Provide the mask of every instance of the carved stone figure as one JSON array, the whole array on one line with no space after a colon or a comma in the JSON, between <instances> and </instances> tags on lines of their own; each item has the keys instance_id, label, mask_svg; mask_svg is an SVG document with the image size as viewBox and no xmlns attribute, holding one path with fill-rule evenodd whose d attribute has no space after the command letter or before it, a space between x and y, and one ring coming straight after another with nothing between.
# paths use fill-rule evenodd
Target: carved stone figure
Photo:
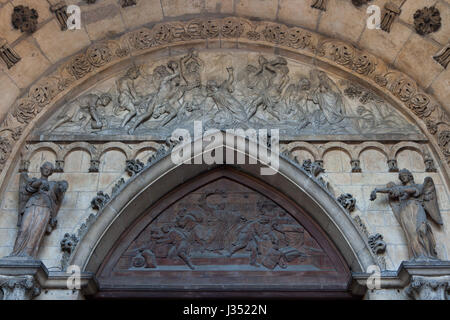
<instances>
[{"instance_id":1,"label":"carved stone figure","mask_svg":"<svg viewBox=\"0 0 450 320\"><path fill-rule=\"evenodd\" d=\"M8 69L12 68L15 64L21 60L20 56L11 48L5 39L0 38L0 57L6 64L8 68Z\"/></svg>"},{"instance_id":2,"label":"carved stone figure","mask_svg":"<svg viewBox=\"0 0 450 320\"><path fill-rule=\"evenodd\" d=\"M441 26L441 19L439 10L433 6L429 7L425 7L422 9L416 11L414 15L414 25L417 33L421 35L425 35L439 30Z\"/></svg>"},{"instance_id":3,"label":"carved stone figure","mask_svg":"<svg viewBox=\"0 0 450 320\"><path fill-rule=\"evenodd\" d=\"M127 160L126 163L126 170L131 176L137 174L143 170L144 168L144 163L137 159L135 160Z\"/></svg>"},{"instance_id":4,"label":"carved stone figure","mask_svg":"<svg viewBox=\"0 0 450 320\"><path fill-rule=\"evenodd\" d=\"M368 243L369 241L369 245L373 252L378 255L379 254L384 253L386 249L386 244L383 239L383 237L381 234L377 233L377 234L369 236Z\"/></svg>"},{"instance_id":5,"label":"carved stone figure","mask_svg":"<svg viewBox=\"0 0 450 320\"><path fill-rule=\"evenodd\" d=\"M125 184L125 182L124 178L120 178L122 179L119 179L117 183L116 183L112 189L112 197L116 196L120 191Z\"/></svg>"},{"instance_id":6,"label":"carved stone figure","mask_svg":"<svg viewBox=\"0 0 450 320\"><path fill-rule=\"evenodd\" d=\"M11 256L16 256L36 258L45 233L50 233L56 226L57 221L56 217L68 186L67 181L49 181L48 177L52 175L54 168L51 163L47 162L41 166L41 178L29 178L26 173L21 173L20 178L19 203L19 214L18 223L19 229L18 233Z\"/></svg>"},{"instance_id":7,"label":"carved stone figure","mask_svg":"<svg viewBox=\"0 0 450 320\"><path fill-rule=\"evenodd\" d=\"M81 121L81 128L85 130L88 124L91 123L91 129L101 129L104 125L104 124L98 112L98 108L107 106L112 100L111 96L108 94L103 94L100 96L93 94L87 94L79 98L69 104L67 108L60 113L57 120L50 129L51 132L68 122L75 123Z\"/></svg>"},{"instance_id":8,"label":"carved stone figure","mask_svg":"<svg viewBox=\"0 0 450 320\"><path fill-rule=\"evenodd\" d=\"M434 164L434 161L432 157L427 153L425 153L424 156L425 171L428 172L437 172L437 170Z\"/></svg>"},{"instance_id":9,"label":"carved stone figure","mask_svg":"<svg viewBox=\"0 0 450 320\"><path fill-rule=\"evenodd\" d=\"M135 81L140 75L140 71L138 67L131 67L123 77L118 80L117 85L119 91L119 95L118 102L119 102L118 107L124 109L128 112L122 122L121 127L125 127L132 118L136 116L137 112L136 106L141 102L140 98L136 92Z\"/></svg>"},{"instance_id":10,"label":"carved stone figure","mask_svg":"<svg viewBox=\"0 0 450 320\"><path fill-rule=\"evenodd\" d=\"M392 182L388 183L386 188L377 188L372 191L370 198L371 202L376 199L376 193L385 193L389 195L389 203L396 218L404 231L413 260L437 260L436 243L431 226L427 219L427 215L435 222L441 226L443 223L437 200L436 190L432 178L426 177L423 184L415 184L413 176L410 171L403 169L399 173L399 179L402 183L398 185Z\"/></svg>"},{"instance_id":11,"label":"carved stone figure","mask_svg":"<svg viewBox=\"0 0 450 320\"><path fill-rule=\"evenodd\" d=\"M70 255L75 248L79 241L78 237L74 234L72 234L66 233L60 243L61 248L61 252L62 251L69 254Z\"/></svg>"},{"instance_id":12,"label":"carved stone figure","mask_svg":"<svg viewBox=\"0 0 450 320\"><path fill-rule=\"evenodd\" d=\"M33 33L36 31L38 22L38 13L35 9L31 9L25 6L20 5L15 7L12 16L12 23L15 29L19 29L23 32Z\"/></svg>"},{"instance_id":13,"label":"carved stone figure","mask_svg":"<svg viewBox=\"0 0 450 320\"><path fill-rule=\"evenodd\" d=\"M248 108L248 119L250 119L257 113L259 106L263 110L267 112L276 119L280 121L280 117L275 107L279 101L282 93L289 80L288 74L289 70L287 66L287 61L283 58L277 58L270 61L263 56L259 56L258 62L260 66L256 67L250 64L247 68L248 74L248 88L252 89L255 94Z\"/></svg>"},{"instance_id":14,"label":"carved stone figure","mask_svg":"<svg viewBox=\"0 0 450 320\"><path fill-rule=\"evenodd\" d=\"M338 202L349 212L350 212L354 211L356 203L356 199L350 194L348 193L344 193L346 194L341 194L337 199Z\"/></svg>"},{"instance_id":15,"label":"carved stone figure","mask_svg":"<svg viewBox=\"0 0 450 320\"><path fill-rule=\"evenodd\" d=\"M96 196L92 199L91 203L91 207L95 210L102 210L106 204L110 199L110 196L102 191L99 191Z\"/></svg>"}]
</instances>

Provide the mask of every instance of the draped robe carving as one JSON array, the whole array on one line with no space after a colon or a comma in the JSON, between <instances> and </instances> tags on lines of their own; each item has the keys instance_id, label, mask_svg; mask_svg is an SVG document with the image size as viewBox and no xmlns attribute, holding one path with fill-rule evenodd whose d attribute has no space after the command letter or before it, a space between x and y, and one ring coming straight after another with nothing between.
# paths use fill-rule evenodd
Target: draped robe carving
<instances>
[{"instance_id":1,"label":"draped robe carving","mask_svg":"<svg viewBox=\"0 0 450 320\"><path fill-rule=\"evenodd\" d=\"M23 257L36 258L45 233L50 233L56 226L56 216L68 186L67 181L48 181L48 177L53 173L54 168L51 163L47 162L41 166L41 178L29 178L26 173L22 173L20 181L19 208L19 217L18 222L19 230L11 256L18 256Z\"/></svg>"}]
</instances>

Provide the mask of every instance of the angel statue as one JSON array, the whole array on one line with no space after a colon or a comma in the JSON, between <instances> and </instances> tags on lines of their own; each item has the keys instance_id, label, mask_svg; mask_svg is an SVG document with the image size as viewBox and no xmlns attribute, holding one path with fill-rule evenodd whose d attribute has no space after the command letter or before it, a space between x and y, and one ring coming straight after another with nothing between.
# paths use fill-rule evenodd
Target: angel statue
<instances>
[{"instance_id":1,"label":"angel statue","mask_svg":"<svg viewBox=\"0 0 450 320\"><path fill-rule=\"evenodd\" d=\"M399 173L399 179L402 183L398 185L392 182L388 183L386 188L374 189L369 197L371 201L376 200L376 193L385 193L389 195L389 203L396 218L404 231L407 241L409 249L413 256L413 260L437 260L436 244L432 229L427 219L427 214L435 222L441 226L443 223L438 205L436 191L434 183L431 177L426 177L423 184L415 184L413 176L410 171L406 169L402 169Z\"/></svg>"},{"instance_id":2,"label":"angel statue","mask_svg":"<svg viewBox=\"0 0 450 320\"><path fill-rule=\"evenodd\" d=\"M44 237L45 233L50 233L56 226L56 217L68 186L68 181L48 181L48 177L52 175L54 167L50 162L46 162L40 168L41 174L41 178L29 178L26 172L21 173L19 185L19 212L18 225L19 229L13 250L10 256L14 256L32 258L37 258L39 248Z\"/></svg>"}]
</instances>

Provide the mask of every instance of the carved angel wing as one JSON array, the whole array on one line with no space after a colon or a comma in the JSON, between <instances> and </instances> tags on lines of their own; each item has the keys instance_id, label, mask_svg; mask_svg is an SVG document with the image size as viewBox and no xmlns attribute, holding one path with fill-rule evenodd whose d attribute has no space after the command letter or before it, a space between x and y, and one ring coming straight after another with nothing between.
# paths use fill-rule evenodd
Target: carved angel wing
<instances>
[{"instance_id":1,"label":"carved angel wing","mask_svg":"<svg viewBox=\"0 0 450 320\"><path fill-rule=\"evenodd\" d=\"M423 185L423 203L425 210L432 219L434 221L439 225L443 225L443 222L438 204L436 190L434 183L431 177L425 177Z\"/></svg>"}]
</instances>

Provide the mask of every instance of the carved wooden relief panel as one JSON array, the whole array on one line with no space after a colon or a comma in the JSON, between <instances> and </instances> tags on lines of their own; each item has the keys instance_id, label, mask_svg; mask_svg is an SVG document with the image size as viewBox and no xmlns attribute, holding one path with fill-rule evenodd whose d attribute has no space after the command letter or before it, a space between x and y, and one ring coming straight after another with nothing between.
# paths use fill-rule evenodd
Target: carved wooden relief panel
<instances>
[{"instance_id":1,"label":"carved wooden relief panel","mask_svg":"<svg viewBox=\"0 0 450 320\"><path fill-rule=\"evenodd\" d=\"M228 169L223 169L198 178L175 191L147 211L125 234L109 255L98 274L102 290L106 291L110 288L155 292L171 290L178 291L216 290L221 291L248 290L279 291L329 290L346 291L349 278L349 271L342 259L327 238L301 210L271 188L250 177L242 175Z\"/></svg>"}]
</instances>

